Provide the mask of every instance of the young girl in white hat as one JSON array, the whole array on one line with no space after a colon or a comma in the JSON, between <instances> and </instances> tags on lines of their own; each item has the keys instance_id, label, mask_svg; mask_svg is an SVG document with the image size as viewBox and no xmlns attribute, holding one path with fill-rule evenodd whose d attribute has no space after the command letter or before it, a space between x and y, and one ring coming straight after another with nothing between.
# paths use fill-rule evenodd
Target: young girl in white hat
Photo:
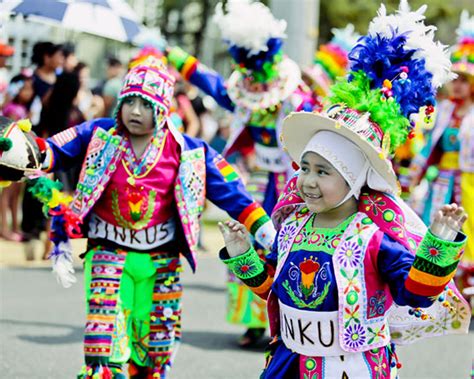
<instances>
[{"instance_id":1,"label":"young girl in white hat","mask_svg":"<svg viewBox=\"0 0 474 379\"><path fill-rule=\"evenodd\" d=\"M291 158L300 164L300 169L288 184L273 213L273 220L279 230L272 253L262 262L251 246L244 227L233 220L220 225L226 244L220 256L233 272L255 293L266 300L273 339L262 378L394 378L399 365L393 343L408 343L423 337L466 332L469 324L469 307L451 282L463 250L466 238L460 231L467 215L456 203L440 207L429 230L398 196L397 181L388 156L409 134L409 117L425 104L433 104L435 88L449 77L449 61L442 46L433 42L431 29L423 24L424 7L413 13L403 1L396 16L387 16L383 6L369 28L369 32L351 52L352 69L348 81L333 85L330 106L321 114L296 112L285 119L281 138Z\"/></svg>"}]
</instances>

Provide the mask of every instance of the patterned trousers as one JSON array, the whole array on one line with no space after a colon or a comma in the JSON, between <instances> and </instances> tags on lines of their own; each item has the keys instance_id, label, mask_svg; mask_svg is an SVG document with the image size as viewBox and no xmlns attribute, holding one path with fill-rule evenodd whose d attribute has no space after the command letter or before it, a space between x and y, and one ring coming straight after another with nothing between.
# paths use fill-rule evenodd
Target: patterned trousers
<instances>
[{"instance_id":1,"label":"patterned trousers","mask_svg":"<svg viewBox=\"0 0 474 379\"><path fill-rule=\"evenodd\" d=\"M128 361L135 367L150 368L154 378L164 378L170 369L176 348L181 338L181 306L182 288L179 277L182 267L177 253L162 252L144 253L129 252L119 249L113 250L96 247L85 256L85 284L87 307L87 319L84 340L84 346L86 373L82 378L89 378L88 372L99 373L112 367L119 367Z\"/></svg>"}]
</instances>

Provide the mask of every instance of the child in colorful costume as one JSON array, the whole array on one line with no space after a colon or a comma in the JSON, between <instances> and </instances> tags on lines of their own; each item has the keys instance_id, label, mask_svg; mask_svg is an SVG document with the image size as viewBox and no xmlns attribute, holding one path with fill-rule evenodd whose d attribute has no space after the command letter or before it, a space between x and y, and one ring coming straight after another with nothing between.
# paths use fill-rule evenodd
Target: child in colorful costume
<instances>
[{"instance_id":1,"label":"child in colorful costume","mask_svg":"<svg viewBox=\"0 0 474 379\"><path fill-rule=\"evenodd\" d=\"M428 136L426 145L417 157L413 161L409 171L413 182L418 183L423 176L430 182L428 193L424 197L423 201L419 202L421 207L415 209L421 216L425 224L429 223L440 204L454 202L460 203L470 215L474 214L474 69L474 16L469 17L468 11L462 11L459 29L457 29L458 41L451 54L451 60L453 64L453 71L459 75L448 87L451 98L440 103L437 109L437 114L434 128ZM474 286L473 276L474 272L474 217L470 217L466 223L464 230L468 238L466 249L462 263L464 286ZM470 277L472 282L467 283Z\"/></svg>"},{"instance_id":2,"label":"child in colorful costume","mask_svg":"<svg viewBox=\"0 0 474 379\"><path fill-rule=\"evenodd\" d=\"M315 53L313 66L303 70L303 77L311 88L317 98L319 103L322 104L323 99L328 95L330 86L335 82L337 78L344 77L347 73L349 66L348 54L355 45L360 36L354 29L353 24L348 24L345 28L341 29L332 28L333 37L329 43L321 45Z\"/></svg>"},{"instance_id":3,"label":"child in colorful costume","mask_svg":"<svg viewBox=\"0 0 474 379\"><path fill-rule=\"evenodd\" d=\"M67 237L80 234L76 227L83 222L86 229L83 234L88 237L88 250L85 256L85 285L88 308L84 342L85 366L77 378L123 378L122 365L128 362L131 378L164 378L171 365L176 346L181 337L181 294L180 273L182 269L180 253L185 257L194 272L196 268L196 248L200 218L206 197L234 217L244 223L263 246L272 246L274 229L268 216L246 191L241 180L226 161L203 141L178 133L169 119L169 108L173 93L174 80L161 60L151 58L130 70L125 78L114 119L97 119L71 128L48 139L44 170L58 170L79 159L85 159L73 201L67 209L51 209L58 217L53 218L52 238L56 246L51 256L64 284L70 285L70 248ZM46 193L39 183L37 193Z\"/></svg>"},{"instance_id":4,"label":"child in colorful costume","mask_svg":"<svg viewBox=\"0 0 474 379\"><path fill-rule=\"evenodd\" d=\"M221 251L221 257L234 273L257 294L266 300L273 339L262 378L395 378L398 362L391 342L407 343L424 336L466 332L469 324L469 308L450 281L462 254L465 238L459 230L466 218L463 209L454 204L442 207L429 231L397 195L397 181L388 156L408 135L409 115L434 97L435 87L448 78L449 60L444 54L443 46L435 44L423 20L423 9L411 13L406 2L402 2L398 16L386 15L383 5L369 27L369 34L360 40L351 52L352 70L347 82L340 82L332 87L331 105L321 114L302 112L292 114L285 119L282 134L283 143L292 158L300 161L301 168L290 181L272 216L279 229L273 251L262 261L251 246L242 225L230 221L220 227L228 248ZM391 80L394 91L383 100L381 85ZM407 70L413 86L408 91L405 75L399 75Z\"/></svg>"},{"instance_id":5,"label":"child in colorful costume","mask_svg":"<svg viewBox=\"0 0 474 379\"><path fill-rule=\"evenodd\" d=\"M278 138L283 118L291 111L298 109L311 110L314 105L309 89L303 84L298 64L282 54L282 46L287 22L275 19L267 7L258 1L227 1L228 13L224 14L221 3L216 9L215 19L222 33L223 40L229 45L229 51L235 63L235 70L226 82L219 74L206 68L195 58L177 47L171 49L168 54L168 59L180 72L183 78L213 97L220 106L233 113L232 134L224 151L225 157L238 150L244 155L255 154L255 167L250 167L250 177L246 188L269 214L272 210L288 178L288 172L291 171L290 161L282 149ZM233 323L245 325L248 329L240 342L241 346L249 345L261 337L267 324L265 313L265 304L256 297L236 280L232 276L229 281L229 307L227 319Z\"/></svg>"}]
</instances>

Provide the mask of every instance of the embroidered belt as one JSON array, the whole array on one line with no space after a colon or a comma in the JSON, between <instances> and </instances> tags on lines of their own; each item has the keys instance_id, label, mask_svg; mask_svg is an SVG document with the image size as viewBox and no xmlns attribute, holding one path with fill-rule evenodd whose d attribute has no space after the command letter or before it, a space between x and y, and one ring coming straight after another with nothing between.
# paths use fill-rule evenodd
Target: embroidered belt
<instances>
[{"instance_id":1,"label":"embroidered belt","mask_svg":"<svg viewBox=\"0 0 474 379\"><path fill-rule=\"evenodd\" d=\"M95 214L90 217L88 237L94 239L105 239L125 247L132 248L139 250L149 250L160 246L173 240L175 236L176 228L176 223L174 217L163 223L141 230L133 230L114 225L107 222Z\"/></svg>"},{"instance_id":2,"label":"embroidered belt","mask_svg":"<svg viewBox=\"0 0 474 379\"><path fill-rule=\"evenodd\" d=\"M341 348L339 343L338 322L338 312L319 312L302 310L285 305L280 300L279 304L280 310L280 333L285 346L292 351L307 356L337 356L349 354Z\"/></svg>"},{"instance_id":3,"label":"embroidered belt","mask_svg":"<svg viewBox=\"0 0 474 379\"><path fill-rule=\"evenodd\" d=\"M255 144L256 162L256 166L260 169L266 170L272 172L281 173L287 171L286 159L284 153L280 147L270 147L258 144Z\"/></svg>"}]
</instances>

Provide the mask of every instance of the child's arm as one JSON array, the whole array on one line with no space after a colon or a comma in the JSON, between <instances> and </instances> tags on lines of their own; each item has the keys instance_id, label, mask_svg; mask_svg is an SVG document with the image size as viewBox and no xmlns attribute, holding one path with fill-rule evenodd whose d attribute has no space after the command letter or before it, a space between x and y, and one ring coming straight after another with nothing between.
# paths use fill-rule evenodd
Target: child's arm
<instances>
[{"instance_id":1,"label":"child's arm","mask_svg":"<svg viewBox=\"0 0 474 379\"><path fill-rule=\"evenodd\" d=\"M394 301L400 305L409 305L415 307L429 307L434 299L444 291L445 287L454 275L463 251L466 238L459 231L467 217L463 209L454 204L444 206L437 214L433 223L417 249L415 257L405 248L387 236L382 240L378 261L378 266L381 276L389 284ZM454 234L449 232L453 228Z\"/></svg>"},{"instance_id":2,"label":"child's arm","mask_svg":"<svg viewBox=\"0 0 474 379\"><path fill-rule=\"evenodd\" d=\"M107 130L113 126L114 122L112 119L105 118L88 121L65 130L51 137L46 140L47 146L47 150L46 157L43 163L43 170L47 172L57 171L71 167L75 164L81 164L83 158L86 153L88 145L92 137L93 132L96 127L101 127Z\"/></svg>"},{"instance_id":3,"label":"child's arm","mask_svg":"<svg viewBox=\"0 0 474 379\"><path fill-rule=\"evenodd\" d=\"M272 221L265 211L251 196L246 189L239 175L225 159L213 149L204 143L206 156L206 194L207 198L219 207L224 210L235 220L237 220L244 225L247 229L265 249L270 250L272 247L275 235L275 230Z\"/></svg>"},{"instance_id":4,"label":"child's arm","mask_svg":"<svg viewBox=\"0 0 474 379\"><path fill-rule=\"evenodd\" d=\"M179 71L183 78L203 91L210 96L214 98L217 103L222 107L232 112L234 109L234 104L227 94L227 90L225 86L224 79L217 73L209 69L203 65L194 57L178 47L173 47L168 52L168 61Z\"/></svg>"},{"instance_id":5,"label":"child's arm","mask_svg":"<svg viewBox=\"0 0 474 379\"><path fill-rule=\"evenodd\" d=\"M266 256L265 261L262 260L251 244L248 233L243 225L235 221L227 221L225 224L219 223L219 227L225 241L226 247L220 251L220 257L232 272L257 295L266 301L273 283L276 264L276 241L270 254Z\"/></svg>"}]
</instances>

